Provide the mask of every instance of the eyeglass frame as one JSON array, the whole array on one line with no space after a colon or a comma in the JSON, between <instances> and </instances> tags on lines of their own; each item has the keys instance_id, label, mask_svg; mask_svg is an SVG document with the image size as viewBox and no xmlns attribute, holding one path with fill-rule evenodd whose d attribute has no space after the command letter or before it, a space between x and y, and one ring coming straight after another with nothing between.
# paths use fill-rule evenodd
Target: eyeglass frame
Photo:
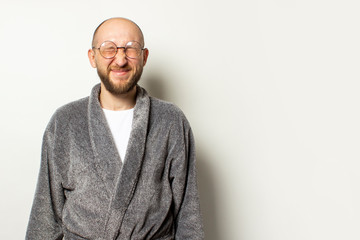
<instances>
[{"instance_id":1,"label":"eyeglass frame","mask_svg":"<svg viewBox=\"0 0 360 240\"><path fill-rule=\"evenodd\" d=\"M102 43L101 44L99 48L97 48L94 46L93 45L92 49L96 49L99 50L100 55L104 58L107 59L111 59L115 58L115 57L117 54L119 49L124 49L124 53L126 57L127 58L134 59L138 58L141 54L141 53L135 58L134 58L127 56L126 52L127 46L130 43L134 43L132 42L138 43L141 47L141 44L139 42L135 41L130 41L126 43L124 47L118 47L113 41L107 40ZM114 44L115 47L116 45L116 51L113 57L106 57L102 55L100 50L101 46L106 42L109 42ZM148 49L144 47L139 49L142 51Z\"/></svg>"}]
</instances>

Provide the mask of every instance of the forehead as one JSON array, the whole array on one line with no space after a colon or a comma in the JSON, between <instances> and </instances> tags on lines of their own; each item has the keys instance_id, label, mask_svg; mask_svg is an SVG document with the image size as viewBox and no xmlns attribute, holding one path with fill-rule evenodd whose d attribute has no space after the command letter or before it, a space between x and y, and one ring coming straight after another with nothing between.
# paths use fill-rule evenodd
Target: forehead
<instances>
[{"instance_id":1,"label":"forehead","mask_svg":"<svg viewBox=\"0 0 360 240\"><path fill-rule=\"evenodd\" d=\"M143 39L141 31L134 23L128 20L120 19L112 19L102 24L99 28L95 36L95 44L99 45L100 44L105 41L112 41L118 45L122 45L130 41L136 41L143 45Z\"/></svg>"}]
</instances>

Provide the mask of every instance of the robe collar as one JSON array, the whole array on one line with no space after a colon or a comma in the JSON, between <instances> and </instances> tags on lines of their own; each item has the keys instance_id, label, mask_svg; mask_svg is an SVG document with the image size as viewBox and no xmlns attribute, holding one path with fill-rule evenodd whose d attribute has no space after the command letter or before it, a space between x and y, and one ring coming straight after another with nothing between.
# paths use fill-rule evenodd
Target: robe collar
<instances>
[{"instance_id":1,"label":"robe collar","mask_svg":"<svg viewBox=\"0 0 360 240\"><path fill-rule=\"evenodd\" d=\"M136 186L140 173L143 161L149 119L150 99L147 93L144 89L137 85L136 103L134 109L132 127L124 161L122 163L109 127L99 101L100 84L97 84L92 90L89 100L88 111L89 131L91 143L95 158L95 167L98 174L102 180L108 193L113 197L113 206L118 209L123 207L126 208L130 202Z\"/></svg>"}]
</instances>

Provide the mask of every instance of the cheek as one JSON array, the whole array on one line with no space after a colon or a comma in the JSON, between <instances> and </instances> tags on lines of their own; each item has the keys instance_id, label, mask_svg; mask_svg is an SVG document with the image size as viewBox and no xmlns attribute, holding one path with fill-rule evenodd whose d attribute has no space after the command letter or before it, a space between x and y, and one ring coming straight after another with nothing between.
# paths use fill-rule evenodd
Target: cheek
<instances>
[{"instance_id":1,"label":"cheek","mask_svg":"<svg viewBox=\"0 0 360 240\"><path fill-rule=\"evenodd\" d=\"M111 61L109 61L101 59L102 60L97 60L96 62L96 66L99 70L106 71L107 71L107 70L110 66L111 65Z\"/></svg>"},{"instance_id":2,"label":"cheek","mask_svg":"<svg viewBox=\"0 0 360 240\"><path fill-rule=\"evenodd\" d=\"M136 71L141 68L142 64L142 61L141 60L135 61L137 60L131 62L131 67L132 67L134 71Z\"/></svg>"}]
</instances>

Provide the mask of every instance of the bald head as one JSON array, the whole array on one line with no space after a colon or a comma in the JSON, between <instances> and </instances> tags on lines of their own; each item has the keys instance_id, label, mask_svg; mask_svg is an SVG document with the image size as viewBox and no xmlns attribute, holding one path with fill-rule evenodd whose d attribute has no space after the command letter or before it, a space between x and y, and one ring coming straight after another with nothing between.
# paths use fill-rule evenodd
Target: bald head
<instances>
[{"instance_id":1,"label":"bald head","mask_svg":"<svg viewBox=\"0 0 360 240\"><path fill-rule=\"evenodd\" d=\"M108 40L112 40L110 39L105 39L107 38L116 36L131 37L135 39L130 39L137 41L144 47L145 43L143 34L140 28L137 24L130 20L125 18L111 18L102 22L96 29L93 34L92 47L97 46L98 46L99 42L101 43L105 40L102 39Z\"/></svg>"}]
</instances>

